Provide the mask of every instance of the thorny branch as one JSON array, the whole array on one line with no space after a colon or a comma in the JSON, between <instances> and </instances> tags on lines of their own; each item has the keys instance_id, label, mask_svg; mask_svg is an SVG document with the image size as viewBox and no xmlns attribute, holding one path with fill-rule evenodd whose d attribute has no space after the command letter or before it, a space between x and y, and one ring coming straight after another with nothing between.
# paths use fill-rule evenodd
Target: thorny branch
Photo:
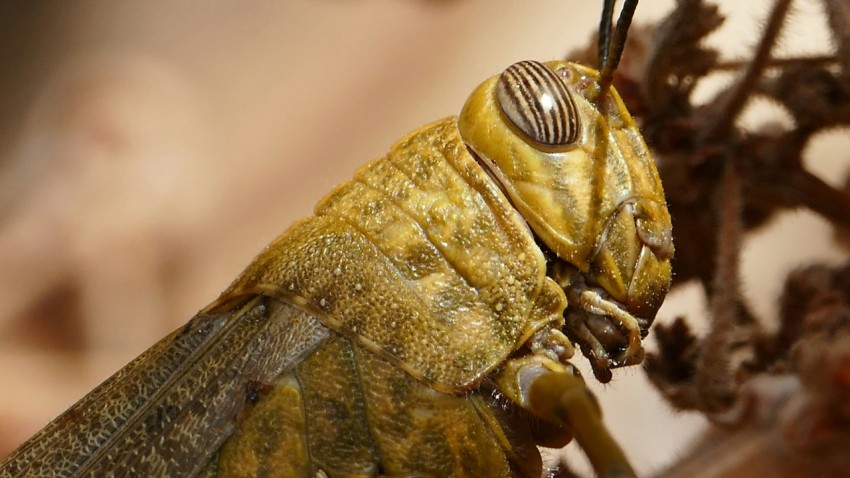
<instances>
[{"instance_id":1,"label":"thorny branch","mask_svg":"<svg viewBox=\"0 0 850 478\"><path fill-rule=\"evenodd\" d=\"M775 0L751 59L743 61L721 60L719 52L703 45L703 40L725 21L715 6L704 0L679 0L674 11L657 25L633 29L615 85L639 123L658 164L673 219L676 248L674 285L699 279L710 301L711 327L705 337L697 338L681 316L668 325L656 324L657 352L647 357L646 370L651 381L676 409L698 411L718 425L664 476L850 476L850 370L850 264L838 267L814 265L795 271L786 280L776 332L768 332L750 311L740 290L738 275L741 238L785 209L805 207L822 216L846 236L850 226L850 189L835 189L804 167L803 151L814 135L832 127L850 128L850 3L843 0L822 0L833 38L834 54L802 58L775 58L772 54L792 1ZM792 117L795 125L787 130L769 127L746 131L738 124L741 113L754 97L766 98L782 106ZM697 84L717 71L736 71L738 79L704 104L696 104L691 96ZM595 65L594 50L590 48L570 56Z\"/></svg>"}]
</instances>

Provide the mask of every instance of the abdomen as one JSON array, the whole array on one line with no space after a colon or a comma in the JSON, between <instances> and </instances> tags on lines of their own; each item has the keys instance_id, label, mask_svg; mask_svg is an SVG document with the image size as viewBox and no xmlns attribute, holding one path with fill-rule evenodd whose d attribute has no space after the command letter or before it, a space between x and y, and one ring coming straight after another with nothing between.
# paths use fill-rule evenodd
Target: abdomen
<instances>
[{"instance_id":1,"label":"abdomen","mask_svg":"<svg viewBox=\"0 0 850 478\"><path fill-rule=\"evenodd\" d=\"M312 355L261 393L261 398L248 410L239 428L223 447L216 462L211 464L209 476L233 477L264 476L326 476L333 477L364 476L459 476L474 477L541 476L540 455L521 430L507 429L504 421L511 413L477 391L457 396L438 392L416 380L392 364L341 336L336 336L321 345Z\"/></svg>"}]
</instances>

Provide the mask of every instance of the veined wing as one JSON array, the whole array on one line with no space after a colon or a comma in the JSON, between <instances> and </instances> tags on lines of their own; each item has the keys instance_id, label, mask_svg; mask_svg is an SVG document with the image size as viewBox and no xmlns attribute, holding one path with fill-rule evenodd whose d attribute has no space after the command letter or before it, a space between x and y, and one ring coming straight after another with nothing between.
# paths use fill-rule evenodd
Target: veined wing
<instances>
[{"instance_id":1,"label":"veined wing","mask_svg":"<svg viewBox=\"0 0 850 478\"><path fill-rule=\"evenodd\" d=\"M185 326L169 335L130 363L53 421L0 464L0 477L75 476L192 476L200 472L237 425L237 417L260 385L270 382L310 353L331 333L308 314L278 300L265 297L254 297L243 306L223 313L197 315Z\"/></svg>"}]
</instances>

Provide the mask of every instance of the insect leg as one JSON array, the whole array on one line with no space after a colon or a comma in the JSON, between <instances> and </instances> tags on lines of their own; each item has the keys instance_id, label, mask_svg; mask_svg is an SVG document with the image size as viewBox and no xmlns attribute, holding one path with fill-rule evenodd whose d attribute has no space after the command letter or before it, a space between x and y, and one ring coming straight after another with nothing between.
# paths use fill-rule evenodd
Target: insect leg
<instances>
[{"instance_id":1,"label":"insect leg","mask_svg":"<svg viewBox=\"0 0 850 478\"><path fill-rule=\"evenodd\" d=\"M601 409L578 372L568 364L557 363L546 357L538 355L532 355L510 360L500 372L497 382L505 394L513 399L521 406L539 418L567 427L587 456L598 476L605 477L632 477L636 475L623 451L602 422Z\"/></svg>"},{"instance_id":2,"label":"insect leg","mask_svg":"<svg viewBox=\"0 0 850 478\"><path fill-rule=\"evenodd\" d=\"M558 372L546 371L530 382L527 392L529 409L536 415L569 426L599 476L607 477L636 476L622 450L602 422L601 411L595 399L590 393L581 377L568 372Z\"/></svg>"}]
</instances>

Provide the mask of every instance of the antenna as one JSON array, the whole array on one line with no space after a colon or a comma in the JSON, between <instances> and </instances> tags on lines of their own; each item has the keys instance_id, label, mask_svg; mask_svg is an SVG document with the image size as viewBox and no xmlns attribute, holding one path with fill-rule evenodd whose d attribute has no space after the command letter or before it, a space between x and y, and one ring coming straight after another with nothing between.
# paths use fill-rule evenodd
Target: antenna
<instances>
[{"instance_id":1,"label":"antenna","mask_svg":"<svg viewBox=\"0 0 850 478\"><path fill-rule=\"evenodd\" d=\"M599 30L598 56L600 64L599 89L602 93L609 87L613 79L613 75L620 61L624 48L629 28L639 0L625 0L615 27L612 26L613 15L616 0L604 0Z\"/></svg>"}]
</instances>

